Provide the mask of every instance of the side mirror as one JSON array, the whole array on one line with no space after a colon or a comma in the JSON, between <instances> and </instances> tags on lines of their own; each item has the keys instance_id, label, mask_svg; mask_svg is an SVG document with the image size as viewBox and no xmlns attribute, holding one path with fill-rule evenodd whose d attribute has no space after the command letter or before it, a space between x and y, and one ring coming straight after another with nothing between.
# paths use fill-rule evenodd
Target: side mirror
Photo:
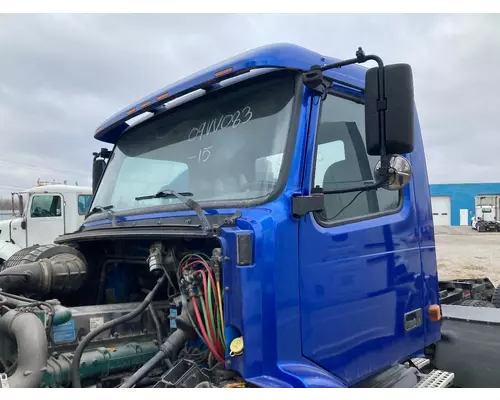
<instances>
[{"instance_id":1,"label":"side mirror","mask_svg":"<svg viewBox=\"0 0 500 400\"><path fill-rule=\"evenodd\" d=\"M92 191L93 195L95 195L98 185L106 167L106 163L104 159L96 159L93 161L92 172Z\"/></svg>"},{"instance_id":2,"label":"side mirror","mask_svg":"<svg viewBox=\"0 0 500 400\"><path fill-rule=\"evenodd\" d=\"M21 222L21 229L26 230L27 226L27 222L24 218Z\"/></svg>"},{"instance_id":3,"label":"side mirror","mask_svg":"<svg viewBox=\"0 0 500 400\"><path fill-rule=\"evenodd\" d=\"M386 101L383 105L378 103L379 67L369 69L366 74L365 91L365 125L367 154L372 155L381 155L381 135L379 121L379 107L386 107L385 116L385 126L386 130L385 145L387 154L401 154L412 153L414 146L414 94L412 70L409 64L396 64L384 66L385 94Z\"/></svg>"},{"instance_id":4,"label":"side mirror","mask_svg":"<svg viewBox=\"0 0 500 400\"><path fill-rule=\"evenodd\" d=\"M409 182L412 176L412 168L410 163L405 157L398 155L392 155L389 160L389 172L387 180L382 187L385 189L392 191L397 191L403 189ZM380 173L381 161L378 161L374 169L374 173L376 181L380 181Z\"/></svg>"}]
</instances>

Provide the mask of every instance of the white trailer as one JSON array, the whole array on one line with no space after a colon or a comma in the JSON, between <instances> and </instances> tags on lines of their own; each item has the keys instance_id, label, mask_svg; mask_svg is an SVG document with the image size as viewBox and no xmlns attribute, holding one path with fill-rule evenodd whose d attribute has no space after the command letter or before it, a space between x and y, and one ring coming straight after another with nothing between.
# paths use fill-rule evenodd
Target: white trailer
<instances>
[{"instance_id":1,"label":"white trailer","mask_svg":"<svg viewBox=\"0 0 500 400\"><path fill-rule=\"evenodd\" d=\"M13 218L6 220L0 221L0 264L5 261L18 251L36 245L52 244L58 236L76 231L81 225L88 210L92 199L92 189L88 187L60 184L51 184L47 185L40 185L24 191L12 194ZM17 201L19 205L17 214L14 205Z\"/></svg>"}]
</instances>

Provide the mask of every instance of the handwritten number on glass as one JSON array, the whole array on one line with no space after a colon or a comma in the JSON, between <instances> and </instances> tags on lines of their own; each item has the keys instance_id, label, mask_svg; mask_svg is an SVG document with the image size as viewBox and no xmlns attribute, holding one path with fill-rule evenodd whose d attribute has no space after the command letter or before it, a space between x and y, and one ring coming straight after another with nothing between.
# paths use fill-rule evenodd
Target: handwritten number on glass
<instances>
[{"instance_id":1,"label":"handwritten number on glass","mask_svg":"<svg viewBox=\"0 0 500 400\"><path fill-rule=\"evenodd\" d=\"M253 115L250 106L246 106L241 111L239 110L233 113L222 115L219 119L215 118L209 121L205 121L200 124L199 127L193 127L189 132L187 141L202 140L203 136L207 136L212 133L214 133L221 129L229 128L230 127L234 129L241 125L248 123L252 119ZM212 145L199 150L198 154L187 159L198 159L198 163L204 163L210 158Z\"/></svg>"},{"instance_id":2,"label":"handwritten number on glass","mask_svg":"<svg viewBox=\"0 0 500 400\"><path fill-rule=\"evenodd\" d=\"M198 161L198 163L202 163L206 162L210 158L211 154L210 148L211 150L212 146L211 146L204 148L199 150L199 154L188 158L191 159L197 159Z\"/></svg>"}]
</instances>

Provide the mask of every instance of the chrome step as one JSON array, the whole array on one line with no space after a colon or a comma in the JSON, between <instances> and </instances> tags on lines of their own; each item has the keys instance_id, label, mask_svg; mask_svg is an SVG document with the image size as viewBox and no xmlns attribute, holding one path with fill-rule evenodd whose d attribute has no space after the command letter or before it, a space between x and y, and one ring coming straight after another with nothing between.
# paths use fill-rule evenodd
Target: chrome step
<instances>
[{"instance_id":1,"label":"chrome step","mask_svg":"<svg viewBox=\"0 0 500 400\"><path fill-rule=\"evenodd\" d=\"M454 373L438 370L433 370L414 386L414 388L444 388L450 385L454 378Z\"/></svg>"},{"instance_id":2,"label":"chrome step","mask_svg":"<svg viewBox=\"0 0 500 400\"><path fill-rule=\"evenodd\" d=\"M420 369L426 366L430 363L430 360L426 358L422 358L419 357L411 359L411 360L415 366L419 369Z\"/></svg>"}]
</instances>

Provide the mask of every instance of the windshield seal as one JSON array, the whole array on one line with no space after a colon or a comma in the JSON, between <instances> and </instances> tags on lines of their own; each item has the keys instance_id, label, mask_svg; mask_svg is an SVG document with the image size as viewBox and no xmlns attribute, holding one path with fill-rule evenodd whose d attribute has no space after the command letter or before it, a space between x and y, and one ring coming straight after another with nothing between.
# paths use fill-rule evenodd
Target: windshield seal
<instances>
[{"instance_id":1,"label":"windshield seal","mask_svg":"<svg viewBox=\"0 0 500 400\"><path fill-rule=\"evenodd\" d=\"M190 101L178 105L127 129L122 135L144 128L156 122L159 118L182 109L191 107L201 102L207 102L216 96L220 96L227 92L233 92L267 79L283 76L291 76L294 80L294 93L291 100L292 101L290 119L286 136L281 169L274 189L264 196L258 198L229 200L225 199L219 200L199 200L200 205L205 209L223 209L246 208L267 203L275 199L283 192L288 178L295 147L304 88L301 82L301 75L299 71L277 70L245 80L233 85L216 89ZM155 205L116 211L115 217L182 211L191 210L183 203ZM107 218L100 214L90 215L83 224L103 220ZM113 154L108 163L112 162L119 141L113 145ZM91 209L97 205L96 200L97 196L93 197ZM103 178L98 185L102 186ZM98 186L96 193L100 190Z\"/></svg>"}]
</instances>

